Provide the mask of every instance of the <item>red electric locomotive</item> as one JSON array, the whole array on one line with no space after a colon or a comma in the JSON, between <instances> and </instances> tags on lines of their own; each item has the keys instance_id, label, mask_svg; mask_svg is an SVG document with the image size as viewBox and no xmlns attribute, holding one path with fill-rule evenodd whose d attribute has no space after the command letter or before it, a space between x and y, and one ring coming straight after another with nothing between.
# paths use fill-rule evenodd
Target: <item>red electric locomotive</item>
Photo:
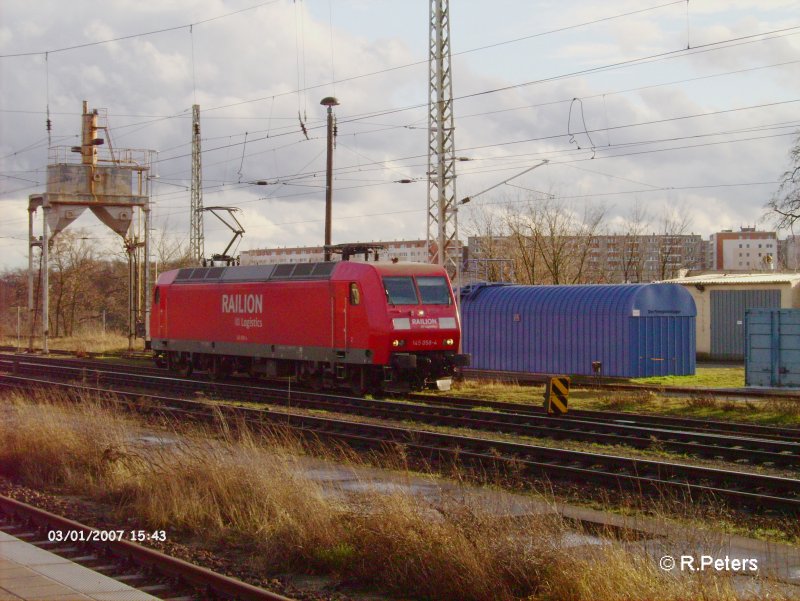
<instances>
[{"instance_id":1,"label":"red electric locomotive","mask_svg":"<svg viewBox=\"0 0 800 601\"><path fill-rule=\"evenodd\" d=\"M468 364L468 356L459 354L460 323L450 283L444 270L440 266L410 263L364 263L343 261L333 262L245 266L188 268L162 273L155 288L151 316L151 345L158 363L188 376L194 368L206 370L215 378L222 378L235 371L270 376L290 376L315 388L346 385L359 394L371 389L419 389L427 387L449 388L455 366Z\"/></svg>"}]
</instances>

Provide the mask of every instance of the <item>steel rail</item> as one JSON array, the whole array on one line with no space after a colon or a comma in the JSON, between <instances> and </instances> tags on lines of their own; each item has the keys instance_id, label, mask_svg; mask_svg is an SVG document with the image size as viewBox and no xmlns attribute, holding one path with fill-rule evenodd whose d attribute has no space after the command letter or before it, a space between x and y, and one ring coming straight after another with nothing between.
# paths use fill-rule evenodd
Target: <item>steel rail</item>
<instances>
[{"instance_id":1,"label":"steel rail","mask_svg":"<svg viewBox=\"0 0 800 601\"><path fill-rule=\"evenodd\" d=\"M127 540L99 541L91 540L96 529L27 504L0 494L0 511L13 519L21 520L30 527L34 527L46 542L48 532L55 531L83 533L80 545L92 549L97 555L89 556L94 559L110 557L130 574L131 564L137 568L155 572L167 579L175 579L195 590L195 596L199 599L217 598L244 601L293 601L287 597L262 589ZM58 549L47 549L57 554Z\"/></svg>"},{"instance_id":2,"label":"steel rail","mask_svg":"<svg viewBox=\"0 0 800 601\"><path fill-rule=\"evenodd\" d=\"M147 395L148 403L141 404L142 393L122 392L117 395L138 411L176 412L183 417L212 421L221 416L235 420L242 419L255 427L288 428L313 439L329 439L352 446L380 449L395 445L431 461L445 461L478 466L482 469L506 469L529 478L561 479L585 484L591 482L603 486L638 491L656 495L677 494L693 499L710 497L724 500L736 508L754 511L774 511L800 515L800 480L752 473L570 450L390 426L298 414L289 412L240 407L204 401ZM0 383L21 385L58 386L79 396L86 393L107 394L107 390L72 384L22 378L18 376L0 376Z\"/></svg>"},{"instance_id":3,"label":"steel rail","mask_svg":"<svg viewBox=\"0 0 800 601\"><path fill-rule=\"evenodd\" d=\"M630 412L609 411L578 409L570 409L568 414L561 417L567 420L600 420L615 423L628 423L643 427L664 428L678 428L684 430L721 434L748 435L763 439L769 439L793 441L800 441L800 427L789 427L771 426L741 422L712 420ZM409 394L408 399L425 402L427 398L433 404L466 408L479 407L496 411L535 415L545 415L544 408L540 405L439 395Z\"/></svg>"},{"instance_id":4,"label":"steel rail","mask_svg":"<svg viewBox=\"0 0 800 601\"><path fill-rule=\"evenodd\" d=\"M750 398L786 398L800 401L800 395L795 391L770 389L768 390L744 387L734 389L659 385L635 384L627 382L625 378L582 376L572 376L572 383L577 387L617 391L648 391L675 394L703 395L725 397ZM468 379L513 382L522 385L544 385L554 374L548 374L487 370L482 370L474 368L463 368L462 375Z\"/></svg>"},{"instance_id":5,"label":"steel rail","mask_svg":"<svg viewBox=\"0 0 800 601\"><path fill-rule=\"evenodd\" d=\"M665 429L756 438L782 440L789 442L800 442L800 428L759 425L742 422L722 421L629 412L571 409L568 414L559 418L566 422L587 421L636 426L644 428ZM512 413L522 415L547 416L540 405L514 402L496 401L427 394L408 394L405 398L425 404L468 409L474 408L489 409L497 413ZM170 373L161 368L110 364L106 361L91 361L71 359L63 359L26 355L4 356L0 355L0 365L12 365L16 362L36 363L45 365L56 364L78 364L83 367L105 371L116 371L130 373L132 369L138 374L148 374L164 376ZM241 385L269 392L278 392L287 390L252 382L244 381ZM186 379L194 386L208 385L209 380ZM216 386L237 384L214 382ZM292 391L297 394L304 392L303 388ZM335 395L328 395L332 398L340 398Z\"/></svg>"},{"instance_id":6,"label":"steel rail","mask_svg":"<svg viewBox=\"0 0 800 601\"><path fill-rule=\"evenodd\" d=\"M602 390L638 392L652 392L676 395L689 395L730 398L752 398L756 399L773 398L800 401L800 395L797 391L777 389L739 388L720 388L635 384L627 382L624 378L581 376L571 376L574 387ZM544 385L553 374L546 374L484 370L472 368L462 368L462 375L468 379L502 381L535 386ZM50 353L67 357L80 358L75 351L51 350ZM0 353L16 353L16 346L0 346ZM85 353L86 357L95 358L99 353ZM35 355L25 354L30 357Z\"/></svg>"},{"instance_id":7,"label":"steel rail","mask_svg":"<svg viewBox=\"0 0 800 601\"><path fill-rule=\"evenodd\" d=\"M623 445L641 449L653 448L702 457L792 467L800 467L800 441L781 441L708 433L691 432L604 421L578 420L550 417L542 413L536 415L501 412L477 411L470 409L395 402L303 392L291 396L284 390L215 383L169 379L165 382L168 387L186 390L189 381L193 390L200 386L212 392L221 392L229 398L276 404L403 421L410 420L431 425L465 428L540 438L564 439L612 445ZM59 365L50 368L74 373L84 380L161 388L165 385L162 373L156 376L155 383L141 379L141 374L136 374L135 381L130 381L130 373L107 370L87 372L82 368Z\"/></svg>"}]
</instances>

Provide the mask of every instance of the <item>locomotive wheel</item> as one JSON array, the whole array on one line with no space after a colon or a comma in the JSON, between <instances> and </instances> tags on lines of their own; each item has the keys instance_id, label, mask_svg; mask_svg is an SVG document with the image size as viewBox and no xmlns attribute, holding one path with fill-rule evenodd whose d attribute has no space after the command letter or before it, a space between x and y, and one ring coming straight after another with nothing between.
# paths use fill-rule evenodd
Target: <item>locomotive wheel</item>
<instances>
[{"instance_id":1,"label":"locomotive wheel","mask_svg":"<svg viewBox=\"0 0 800 601\"><path fill-rule=\"evenodd\" d=\"M180 376L186 378L190 377L193 371L193 366L190 360L185 359L178 371Z\"/></svg>"},{"instance_id":2,"label":"locomotive wheel","mask_svg":"<svg viewBox=\"0 0 800 601\"><path fill-rule=\"evenodd\" d=\"M323 388L323 373L319 372L308 374L307 385L314 391L320 392Z\"/></svg>"},{"instance_id":3,"label":"locomotive wheel","mask_svg":"<svg viewBox=\"0 0 800 601\"><path fill-rule=\"evenodd\" d=\"M217 381L227 378L230 374L230 370L227 362L223 357L213 356L210 361L210 366L208 370L210 379Z\"/></svg>"},{"instance_id":4,"label":"locomotive wheel","mask_svg":"<svg viewBox=\"0 0 800 601\"><path fill-rule=\"evenodd\" d=\"M367 375L362 368L354 368L350 376L350 387L353 394L357 396L363 396L367 389Z\"/></svg>"},{"instance_id":5,"label":"locomotive wheel","mask_svg":"<svg viewBox=\"0 0 800 601\"><path fill-rule=\"evenodd\" d=\"M171 354L169 356L169 370L177 372L182 377L188 377L192 374L193 366L190 357L183 354Z\"/></svg>"},{"instance_id":6,"label":"locomotive wheel","mask_svg":"<svg viewBox=\"0 0 800 601\"><path fill-rule=\"evenodd\" d=\"M373 373L369 379L369 384L367 388L367 393L375 395L379 395L383 394L383 382L381 377L377 376Z\"/></svg>"}]
</instances>

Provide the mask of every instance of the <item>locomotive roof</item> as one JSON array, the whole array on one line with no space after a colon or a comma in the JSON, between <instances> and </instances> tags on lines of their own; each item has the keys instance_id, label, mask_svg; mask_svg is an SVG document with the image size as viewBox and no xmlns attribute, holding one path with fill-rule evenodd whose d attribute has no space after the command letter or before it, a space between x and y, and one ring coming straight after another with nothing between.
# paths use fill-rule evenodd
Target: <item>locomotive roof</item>
<instances>
[{"instance_id":1,"label":"locomotive roof","mask_svg":"<svg viewBox=\"0 0 800 601\"><path fill-rule=\"evenodd\" d=\"M398 263L370 263L381 275L426 275L441 274L444 269L440 266L435 264L404 262Z\"/></svg>"},{"instance_id":2,"label":"locomotive roof","mask_svg":"<svg viewBox=\"0 0 800 601\"><path fill-rule=\"evenodd\" d=\"M371 268L383 275L408 275L439 274L443 271L440 266L420 263L372 263L350 262L318 262L314 263L288 263L269 265L229 266L185 268L163 273L159 279L159 284L167 284L171 283L182 284L220 282L276 281L299 280L324 280L331 279L337 266L345 266L348 271L355 269L360 271Z\"/></svg>"}]
</instances>

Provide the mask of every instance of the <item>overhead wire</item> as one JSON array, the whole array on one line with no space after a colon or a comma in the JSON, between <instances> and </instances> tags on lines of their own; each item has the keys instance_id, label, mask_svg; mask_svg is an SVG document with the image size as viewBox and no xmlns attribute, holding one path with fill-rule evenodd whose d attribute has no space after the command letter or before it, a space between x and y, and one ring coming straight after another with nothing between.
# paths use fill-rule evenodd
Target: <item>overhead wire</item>
<instances>
[{"instance_id":1,"label":"overhead wire","mask_svg":"<svg viewBox=\"0 0 800 601\"><path fill-rule=\"evenodd\" d=\"M799 102L798 98L787 101L783 101L772 103L767 103L734 109L729 109L679 117L675 117L634 124L625 125L606 128L611 130L642 125L649 125L702 116L720 114L753 108L758 108L776 106L788 103ZM231 144L219 146L209 149L203 150L204 153L227 148L231 146L237 146L241 144L240 142L232 142ZM486 145L487 147L492 146L497 146L515 143L520 143L545 138L531 138L517 141ZM170 157L159 158L158 162L166 162L189 156L189 154L183 154ZM599 131L603 131L603 128L597 129L587 130L587 133L594 133ZM319 126L312 126L309 130L325 128L321 123ZM260 137L252 141L264 141L267 137ZM547 137L552 138L563 136L563 134L556 134ZM351 122L344 118L344 122ZM286 132L286 135L292 132Z\"/></svg>"},{"instance_id":2,"label":"overhead wire","mask_svg":"<svg viewBox=\"0 0 800 601\"><path fill-rule=\"evenodd\" d=\"M789 129L793 131L767 136L715 142L709 145L752 140L759 140L780 136L794 135L794 130L798 126L796 121L784 122L700 134L645 140L638 140L620 144L611 149L616 151L634 147L653 144L760 131L768 131L772 129ZM360 163L357 167L357 171L370 171L369 165L379 166L380 170L389 169L407 169L411 167L424 167L425 163L421 163L393 167L387 164L417 159L423 159L426 155L411 155L403 157L396 157L364 164ZM525 157L532 158L545 155L551 157L562 154L569 154L579 149L568 148L563 150L552 149L515 155L505 155L497 157L471 158L471 162L485 160L506 160L516 157ZM462 153L474 150L535 141L544 141L563 136L560 134L503 143L462 148L456 152ZM633 153L597 154L597 159L623 157L648 153L692 148L708 144L702 144L658 149ZM303 177L312 178L322 175L323 170L303 173L304 168L290 175L271 178L275 184ZM516 165L504 168L491 168L478 171L462 168L460 175L465 176L475 173L487 173L519 168ZM706 113L650 122L617 126L622 128L700 116L706 116ZM333 171L338 175L352 173L352 167L339 167ZM32 189L36 186L30 186L4 192L7 194ZM742 107L738 109L730 109L718 112L729 112L749 109L755 107ZM551 161L552 166L566 163L562 161ZM320 156L319 152L307 165ZM226 182L227 186L238 182ZM591 160L591 157L577 161ZM252 185L245 182L244 186ZM800 100L787 102L800 102Z\"/></svg>"},{"instance_id":3,"label":"overhead wire","mask_svg":"<svg viewBox=\"0 0 800 601\"><path fill-rule=\"evenodd\" d=\"M336 94L335 78L334 61L334 44L333 25L332 4L332 0L328 0L329 8L329 22L330 44L331 72L331 79L332 91L334 97Z\"/></svg>"},{"instance_id":4,"label":"overhead wire","mask_svg":"<svg viewBox=\"0 0 800 601\"><path fill-rule=\"evenodd\" d=\"M89 42L47 50L0 54L0 59L60 53L83 48L131 39L139 37L144 37L184 29L218 20L260 8L267 5L279 3L282 0L269 0L255 5L216 16L186 24L120 36L108 39Z\"/></svg>"},{"instance_id":5,"label":"overhead wire","mask_svg":"<svg viewBox=\"0 0 800 601\"><path fill-rule=\"evenodd\" d=\"M194 104L197 104L196 74L195 59L194 37L193 32L193 27L191 24L189 27L191 50L192 77L192 83Z\"/></svg>"},{"instance_id":6,"label":"overhead wire","mask_svg":"<svg viewBox=\"0 0 800 601\"><path fill-rule=\"evenodd\" d=\"M744 38L732 38L735 40L740 40L745 38L754 37L752 36L744 36ZM533 82L527 82L523 84L518 84L521 85L529 85ZM244 144L246 144L247 138L247 132L245 132L245 140ZM491 90L493 91L482 92L484 93L488 93L493 92L499 90ZM261 6L265 4L270 4L270 2L267 2L262 4L258 6ZM724 42L716 42L715 44L726 43ZM274 102L275 96L272 96L273 103L274 105ZM666 5L661 5L663 6L667 6L670 4L676 4L674 3L670 3ZM778 31L786 31L786 29L782 30L775 30ZM308 89L310 89L305 87L307 86L303 86L303 88ZM9 156L12 156L17 153L11 153L13 154ZM212 151L216 149L211 149L208 151ZM763 34L754 34L757 35L765 35ZM668 85L666 84L657 84L660 85ZM624 155L615 155L618 156L626 156ZM513 41L508 41L509 44ZM241 11L235 11L238 12L243 12ZM787 28L790 29L795 29L793 28ZM394 110L390 112L395 112ZM688 0L687 1L687 6L688 4ZM243 9L246 10L250 10L248 9ZM773 39L771 38L766 38L769 39ZM796 62L794 61L789 61L792 62ZM637 11L635 12L639 12L641 11ZM236 13L232 13L230 14L234 14ZM727 46L725 47L729 47L731 46ZM476 50L478 49L474 49L472 50ZM334 82L332 83L335 83L335 79ZM374 115L374 113L371 114ZM220 18L222 17L217 17ZM468 51L463 51L466 52ZM706 76L709 77L711 76ZM516 87L518 86L513 86ZM503 88L506 89L508 88ZM634 125L629 125L632 126Z\"/></svg>"},{"instance_id":7,"label":"overhead wire","mask_svg":"<svg viewBox=\"0 0 800 601\"><path fill-rule=\"evenodd\" d=\"M547 82L583 74L638 64L670 58L675 58L675 53L686 52L685 50L679 50L643 57L601 66L565 74L558 75L547 78L515 84L460 96L454 100L461 100L521 87ZM748 35L710 43L697 47L691 50L704 49L703 52L726 49L744 43L751 43L771 39L775 37L764 37L760 40L752 40L751 38L763 36L778 32L784 32L793 31L800 28L800 25L791 27ZM339 120L343 123L348 123L370 117L393 114L409 110L425 108L427 104L418 104L405 107L390 109L378 112L372 112L359 115L341 118ZM285 93L258 99L244 101L218 107L212 107L203 111L206 112L250 102L254 102L270 98L274 101L276 96L287 94L293 92L285 92ZM320 86L303 87L304 91ZM236 11L228 14L235 14L242 11ZM536 35L543 35L550 32L544 32ZM586 24L580 24L573 27L579 27ZM731 44L731 42L741 42L738 44ZM298 94L301 86L298 83ZM730 44L725 46L719 47L722 44ZM787 35L796 35L796 33L792 33ZM789 61L790 64L797 61ZM205 20L197 23L209 21ZM203 152L208 152L204 148ZM660 5L658 8L666 5ZM774 36L777 37L785 37L783 36ZM699 78L691 78L694 80Z\"/></svg>"},{"instance_id":8,"label":"overhead wire","mask_svg":"<svg viewBox=\"0 0 800 601\"><path fill-rule=\"evenodd\" d=\"M723 114L759 108L772 108L777 105L800 102L800 98L787 101L727 109L705 113L699 113L643 122L615 126L610 129L622 129L650 125L663 124L675 121ZM520 144L530 142L545 141L566 137L563 133L549 135L489 144L458 148L456 152L462 154L471 151ZM661 140L636 141L618 145L622 148L636 144L645 144L663 141L672 141L697 137L697 135L690 135L686 136L675 136ZM394 157L373 163L378 164L395 163L403 161L423 158L427 155L420 154L401 157ZM720 135L758 130L759 126L729 131L706 134L699 134L699 136ZM334 173L341 173L344 167L335 168ZM362 169L370 164L361 163L358 169ZM471 162L480 159L470 158ZM592 133L599 130L588 130ZM771 123L768 127L775 127ZM502 156L497 160L503 160Z\"/></svg>"},{"instance_id":9,"label":"overhead wire","mask_svg":"<svg viewBox=\"0 0 800 601\"><path fill-rule=\"evenodd\" d=\"M779 181L760 181L758 182L742 182L723 184L710 184L694 186L666 186L657 188L653 188L584 194L557 195L557 198L564 200L573 200L589 198L660 192L677 191L739 187L745 187L771 185L779 184ZM503 199L480 203L484 205L497 205L514 204L528 202L530 199L520 199L516 200ZM506 185L510 187L532 192L541 193L541 191L514 184L507 183Z\"/></svg>"},{"instance_id":10,"label":"overhead wire","mask_svg":"<svg viewBox=\"0 0 800 601\"><path fill-rule=\"evenodd\" d=\"M655 59L664 59L669 58L677 52L686 52L682 50L657 54L592 68L572 73L559 75L541 80L536 80L470 94L457 98L458 100L535 84L587 73L610 69L632 64L640 64L645 61L650 62ZM456 54L478 51L508 43L513 43L523 40L559 32L569 29L573 29L638 13L661 8L682 2L682 0L677 1L638 10L615 15L534 34L497 43L466 50ZM691 50L712 47L737 41L741 41L756 37L765 36L772 33L792 31L799 28L800 25L776 30L709 43L697 47ZM204 23L257 8L274 2L265 2L257 5L187 25L151 32L147 32L143 35L187 27L192 25ZM261 101L270 98L274 99L276 95L273 96L247 100L226 105L208 108L206 112L239 105L244 103ZM298 88L297 93L319 87L326 84L311 86L301 86L298 78ZM94 44L105 43L136 36L134 35L91 43ZM83 46L79 45L50 51L51 52L71 49ZM374 75L387 71L381 70L372 73L364 74L358 77ZM425 105L413 105L399 110L407 110ZM420 64L427 61L419 61L405 66ZM387 114L398 111L395 109L381 114ZM278 95L295 93L288 91ZM0 55L0 59L4 56L13 56L11 55ZM44 54L44 52L38 52L33 54ZM761 38L765 40L774 38ZM351 78L339 81L346 81ZM337 83L334 79L333 84Z\"/></svg>"},{"instance_id":11,"label":"overhead wire","mask_svg":"<svg viewBox=\"0 0 800 601\"><path fill-rule=\"evenodd\" d=\"M613 95L645 90L714 78L797 64L800 60L794 60L753 67L670 81L613 91L608 91L583 97L587 99L608 95ZM459 117L460 120L500 113L541 107L570 102L570 98L502 109L466 114ZM188 108L179 113L172 115L133 115L117 114L113 117L153 117L152 121L147 121L134 124L129 124L115 127L115 131L138 125L147 125L173 118L188 117ZM37 142L0 158L4 159L29 150L38 148L41 142ZM409 125L389 125L386 129L361 132L365 134L374 133L396 128L409 128ZM0 112L39 114L42 111L24 111L5 109L0 109ZM180 148L189 146L190 142L185 142L161 151L161 154ZM231 135L204 138L203 141L226 138L230 139ZM273 119L272 112L274 105L274 97L273 95L268 124ZM123 137L141 130L141 129L117 135ZM58 137L62 139L77 137L76 134ZM229 117L206 117L212 119L227 118ZM265 131L270 138L270 127ZM64 112L55 114L73 114ZM206 149L205 152L209 152L214 149ZM291 120L292 118L287 117L283 119ZM423 108L422 104L417 108Z\"/></svg>"},{"instance_id":12,"label":"overhead wire","mask_svg":"<svg viewBox=\"0 0 800 601\"><path fill-rule=\"evenodd\" d=\"M453 52L452 56L464 55L518 42L597 24L603 22L617 19L682 3L684 0L675 0L671 2L633 11L624 12L576 24L561 27L521 37L459 51ZM425 59L344 78L331 82L333 85L382 74L402 69L429 64L427 58ZM261 97L228 104L208 109L215 110L236 106L247 103L263 101L268 97ZM324 87L331 84L325 83L319 83L305 88L305 91ZM293 94L295 91L287 91L279 95Z\"/></svg>"},{"instance_id":13,"label":"overhead wire","mask_svg":"<svg viewBox=\"0 0 800 601\"><path fill-rule=\"evenodd\" d=\"M49 69L49 57L48 53L45 53L46 88L46 127L48 142L48 148L52 146L51 134L52 126L52 122L50 116L50 105L49 98L50 100Z\"/></svg>"}]
</instances>

